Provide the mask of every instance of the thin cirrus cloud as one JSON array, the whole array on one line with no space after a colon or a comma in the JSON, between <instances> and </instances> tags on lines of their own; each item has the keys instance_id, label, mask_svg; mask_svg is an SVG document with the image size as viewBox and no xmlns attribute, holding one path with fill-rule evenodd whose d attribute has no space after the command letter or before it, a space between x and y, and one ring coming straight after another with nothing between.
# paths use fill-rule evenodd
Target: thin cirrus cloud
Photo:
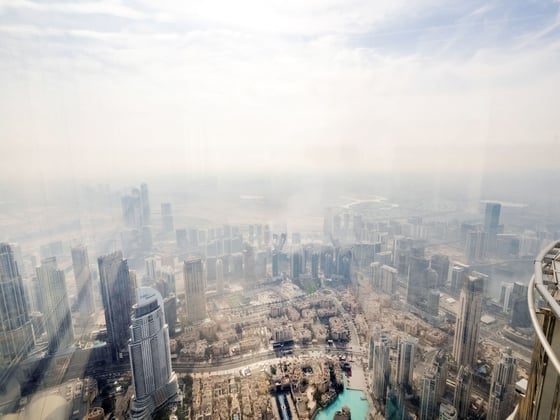
<instances>
[{"instance_id":1,"label":"thin cirrus cloud","mask_svg":"<svg viewBox=\"0 0 560 420\"><path fill-rule=\"evenodd\" d=\"M31 162L31 174L75 175L79 158L82 174L158 171L281 170L287 166L315 170L383 170L454 171L554 167L553 156L528 157L527 147L547 147L557 139L560 128L554 110L560 84L559 68L558 5L553 2L528 8L521 2L371 2L366 0L198 2L167 1L37 2L26 0L10 0L0 5L0 111L6 118L0 129L0 153L13 157L0 166L5 174L15 174L23 164Z\"/></svg>"}]
</instances>

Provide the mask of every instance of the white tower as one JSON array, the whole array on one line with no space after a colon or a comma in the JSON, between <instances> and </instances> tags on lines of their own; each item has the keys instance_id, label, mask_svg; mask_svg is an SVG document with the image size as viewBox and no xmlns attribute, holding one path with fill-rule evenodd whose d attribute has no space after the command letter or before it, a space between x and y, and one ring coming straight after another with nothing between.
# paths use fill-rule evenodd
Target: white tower
<instances>
[{"instance_id":1,"label":"white tower","mask_svg":"<svg viewBox=\"0 0 560 420\"><path fill-rule=\"evenodd\" d=\"M159 408L163 406L177 395L178 387L176 375L172 370L169 343L168 327L165 323L163 300L159 292L151 288L142 287L137 289L137 303L133 307L132 325L130 326L131 340L129 344L129 349L134 388L134 395L132 400L131 417L135 419L142 419L149 418Z\"/></svg>"}]
</instances>

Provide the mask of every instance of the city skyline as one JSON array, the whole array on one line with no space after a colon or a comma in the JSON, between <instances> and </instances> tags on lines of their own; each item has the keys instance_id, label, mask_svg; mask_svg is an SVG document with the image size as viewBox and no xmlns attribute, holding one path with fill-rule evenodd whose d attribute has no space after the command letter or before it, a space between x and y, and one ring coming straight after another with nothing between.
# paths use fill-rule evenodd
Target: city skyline
<instances>
[{"instance_id":1,"label":"city skyline","mask_svg":"<svg viewBox=\"0 0 560 420\"><path fill-rule=\"evenodd\" d=\"M159 334L169 338L171 365L184 385L186 369L211 369L216 378L222 378L220 367L240 363L254 367L254 360L273 361L287 356L304 365L289 372L294 383L291 397L285 394L274 367L260 383L270 382L272 399L258 403L261 410L295 410L304 418L314 412L293 402L305 397L307 386L326 387L319 365L307 366L305 360L324 363L326 354L339 355L341 360L329 369L331 403L338 394L341 373L348 372L347 380L365 393L368 409L431 418L439 413L448 417L511 411L511 397L500 393L505 381L499 375L503 344L512 345L519 365L508 368L508 389L529 368L531 343L527 285L535 252L560 230L560 225L540 227L538 218L525 207L501 206L502 213L486 226L488 202L479 202L477 217L467 219L458 207L448 206L434 210L437 216L423 217L415 205L410 208L378 196L361 200L332 196L333 204L314 214L322 221L297 230L291 224L263 221L254 207L262 198L248 197L248 223L185 221L184 215L194 211L193 201L179 198L173 202L174 232L158 214L160 197L157 190L143 182L144 201L139 190L127 188L90 213L99 219L94 236L84 235L81 224L68 225L57 234L47 232L5 247L3 281L9 273L9 285L20 276L36 341L32 356L20 362L25 366L38 362L37 370L48 369L44 386L62 386L60 381L90 375L105 384L107 371L123 369L117 381L110 386L116 394L137 380L139 393L136 399L129 393L117 395L117 413L133 402L136 415L170 407L159 391L141 391L152 382L150 354L162 354L152 337L128 333L157 320ZM469 232L487 236L488 230L495 238L494 248L482 247L470 265L463 264L470 256ZM84 284L99 303L88 317L81 305ZM230 404L214 389L214 402L226 416L234 415L238 403ZM182 410L201 410L209 401L182 404L179 399L170 406ZM251 381L248 368L240 366L238 381ZM104 396L92 405L84 404L82 410L109 404ZM246 409L255 402L246 394L238 404ZM88 252L97 257L97 271L88 261ZM151 239L131 234L149 229ZM111 189L103 187L97 199L103 200ZM369 366L361 366L359 360L369 354ZM51 358L57 362L41 367L40 362ZM315 378L300 382L302 372ZM0 373L11 376L14 366ZM41 266L32 276L40 254ZM26 389L24 395L41 396ZM36 356L46 349L45 359Z\"/></svg>"},{"instance_id":2,"label":"city skyline","mask_svg":"<svg viewBox=\"0 0 560 420\"><path fill-rule=\"evenodd\" d=\"M557 154L560 138L557 99L560 95L560 0L508 0L455 2L451 0L289 0L265 2L254 0L187 2L180 0L0 0L0 371L0 417L7 420L134 418L279 420L386 419L411 420L531 420L560 417L560 196L553 191L560 182Z\"/></svg>"}]
</instances>

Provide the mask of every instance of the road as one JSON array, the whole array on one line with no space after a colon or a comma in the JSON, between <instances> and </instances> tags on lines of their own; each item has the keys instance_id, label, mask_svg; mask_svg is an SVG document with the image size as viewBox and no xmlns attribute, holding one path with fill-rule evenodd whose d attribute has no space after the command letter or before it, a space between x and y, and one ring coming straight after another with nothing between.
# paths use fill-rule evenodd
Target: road
<instances>
[{"instance_id":1,"label":"road","mask_svg":"<svg viewBox=\"0 0 560 420\"><path fill-rule=\"evenodd\" d=\"M242 368L255 363L278 358L282 356L277 352L270 350L265 352L245 355L234 359L225 359L212 363L191 363L179 361L174 361L172 364L174 370L178 373L185 373L189 372L196 373L206 373L218 370L229 370ZM292 349L293 353L289 356L295 356L310 355L314 353L341 355L348 355L354 357L360 357L364 355L360 350L354 350L337 348L333 348L323 345L309 346L302 348L297 347Z\"/></svg>"}]
</instances>

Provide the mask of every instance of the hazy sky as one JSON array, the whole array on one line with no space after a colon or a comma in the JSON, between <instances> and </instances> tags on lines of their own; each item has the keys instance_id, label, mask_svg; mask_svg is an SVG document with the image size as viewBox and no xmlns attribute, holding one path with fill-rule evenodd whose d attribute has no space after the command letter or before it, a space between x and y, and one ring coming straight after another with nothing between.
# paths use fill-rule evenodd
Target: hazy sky
<instances>
[{"instance_id":1,"label":"hazy sky","mask_svg":"<svg viewBox=\"0 0 560 420\"><path fill-rule=\"evenodd\" d=\"M560 19L558 2L517 0L487 1L311 0L97 1L57 1L1 0L0 9L0 174L3 178L63 175L94 177L98 174L145 173L188 171L247 171L398 170L447 171L507 169L555 168L560 154Z\"/></svg>"}]
</instances>

